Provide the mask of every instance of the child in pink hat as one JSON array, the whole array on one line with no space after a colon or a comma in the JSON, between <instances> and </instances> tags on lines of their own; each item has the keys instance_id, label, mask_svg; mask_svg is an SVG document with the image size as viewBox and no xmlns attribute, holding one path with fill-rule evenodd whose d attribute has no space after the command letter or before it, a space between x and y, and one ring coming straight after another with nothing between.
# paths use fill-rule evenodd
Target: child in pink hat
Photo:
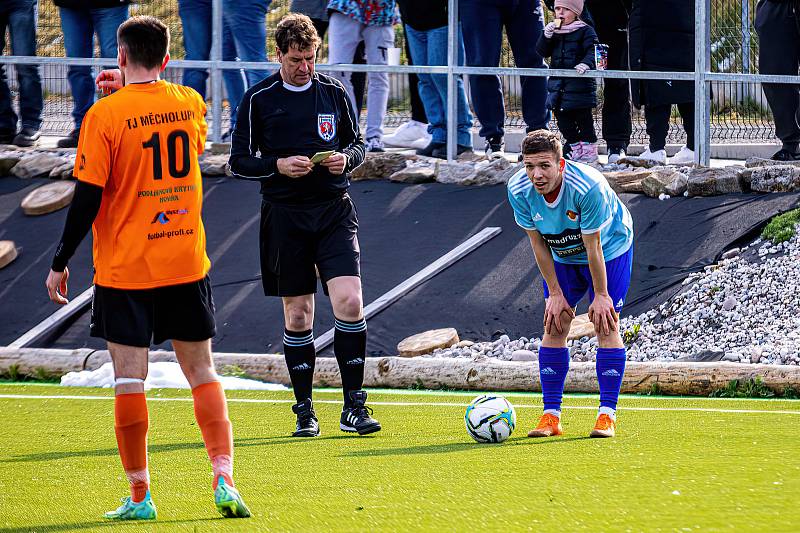
<instances>
[{"instance_id":1,"label":"child in pink hat","mask_svg":"<svg viewBox=\"0 0 800 533\"><path fill-rule=\"evenodd\" d=\"M560 130L570 148L568 157L577 162L592 163L598 161L597 138L594 128L593 110L597 105L597 85L594 78L587 79L551 77L548 82L548 92L547 105L553 112ZM575 69L582 74L595 67L595 46L599 41L594 29L579 18L585 4L583 0L555 0L554 5L556 19L545 26L544 31L537 43L536 49L539 54L550 58L549 67L557 69Z\"/></svg>"}]
</instances>

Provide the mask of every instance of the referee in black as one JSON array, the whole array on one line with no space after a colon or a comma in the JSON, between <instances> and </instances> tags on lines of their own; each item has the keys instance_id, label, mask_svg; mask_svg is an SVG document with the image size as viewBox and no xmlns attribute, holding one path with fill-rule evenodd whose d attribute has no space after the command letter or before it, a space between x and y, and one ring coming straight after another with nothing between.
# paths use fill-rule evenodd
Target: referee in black
<instances>
[{"instance_id":1,"label":"referee in black","mask_svg":"<svg viewBox=\"0 0 800 533\"><path fill-rule=\"evenodd\" d=\"M355 114L343 85L338 80L314 71L316 54L321 41L310 19L305 15L289 14L279 22L275 34L280 71L248 89L240 104L229 164L234 177L261 181L262 204L260 234L261 270L265 295L282 297L285 321L284 352L297 403L292 408L297 417L296 437L312 437L321 434L312 403L312 388L315 354L313 330L314 294L317 290L316 264L326 294L330 296L335 317L334 351L341 373L344 397L340 426L343 431L369 434L382 429L366 406L367 392L362 390L365 361L367 325L364 318L360 272L357 213L348 192L348 173L364 162L365 150ZM322 151L333 153L317 164L311 160Z\"/></svg>"}]
</instances>

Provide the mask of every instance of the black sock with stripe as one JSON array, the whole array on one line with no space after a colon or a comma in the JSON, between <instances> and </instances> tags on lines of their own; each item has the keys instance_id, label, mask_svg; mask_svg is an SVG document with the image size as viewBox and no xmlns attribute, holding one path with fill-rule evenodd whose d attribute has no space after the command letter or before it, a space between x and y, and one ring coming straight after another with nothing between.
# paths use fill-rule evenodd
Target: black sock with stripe
<instances>
[{"instance_id":1,"label":"black sock with stripe","mask_svg":"<svg viewBox=\"0 0 800 533\"><path fill-rule=\"evenodd\" d=\"M360 390L363 386L366 348L367 330L366 322L363 318L353 323L335 318L334 351L341 373L345 407L350 407L351 401L349 397L349 391Z\"/></svg>"},{"instance_id":2,"label":"black sock with stripe","mask_svg":"<svg viewBox=\"0 0 800 533\"><path fill-rule=\"evenodd\" d=\"M294 332L286 329L284 335L284 349L285 359L290 376L296 401L299 403L312 397L312 388L315 363L315 354L313 330Z\"/></svg>"}]
</instances>

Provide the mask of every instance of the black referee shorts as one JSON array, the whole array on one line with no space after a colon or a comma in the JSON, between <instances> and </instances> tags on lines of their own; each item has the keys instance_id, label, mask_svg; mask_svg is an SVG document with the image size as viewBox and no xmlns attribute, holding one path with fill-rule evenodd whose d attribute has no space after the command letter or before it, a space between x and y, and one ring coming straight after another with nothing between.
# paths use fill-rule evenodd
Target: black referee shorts
<instances>
[{"instance_id":1,"label":"black referee shorts","mask_svg":"<svg viewBox=\"0 0 800 533\"><path fill-rule=\"evenodd\" d=\"M327 281L342 276L360 276L360 255L357 237L358 221L355 207L349 195L345 195L318 205L285 205L263 200L262 205L260 233L260 245L262 281L265 294L269 296L299 296L317 293L316 264L323 284L323 290L327 295Z\"/></svg>"},{"instance_id":2,"label":"black referee shorts","mask_svg":"<svg viewBox=\"0 0 800 533\"><path fill-rule=\"evenodd\" d=\"M95 285L92 302L90 336L102 338L114 343L137 347L147 347L169 340L197 342L212 338L216 333L214 314L214 305L209 277L207 276L199 281L150 289L130 290L105 287Z\"/></svg>"}]
</instances>

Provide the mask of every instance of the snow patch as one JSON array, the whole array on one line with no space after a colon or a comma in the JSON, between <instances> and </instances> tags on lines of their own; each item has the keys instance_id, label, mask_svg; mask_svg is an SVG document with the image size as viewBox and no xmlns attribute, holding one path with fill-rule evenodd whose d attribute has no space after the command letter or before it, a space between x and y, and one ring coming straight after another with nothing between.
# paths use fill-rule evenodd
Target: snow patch
<instances>
[{"instance_id":1,"label":"snow patch","mask_svg":"<svg viewBox=\"0 0 800 533\"><path fill-rule=\"evenodd\" d=\"M145 389L162 388L190 389L189 384L182 372L178 363L172 362L156 362L149 364L148 376L145 382ZM108 388L113 387L115 378L112 363L106 363L96 370L92 371L70 372L61 377L61 386L90 387L99 387ZM288 390L285 386L278 384L266 383L254 380L220 375L219 379L224 389L229 390Z\"/></svg>"}]
</instances>

